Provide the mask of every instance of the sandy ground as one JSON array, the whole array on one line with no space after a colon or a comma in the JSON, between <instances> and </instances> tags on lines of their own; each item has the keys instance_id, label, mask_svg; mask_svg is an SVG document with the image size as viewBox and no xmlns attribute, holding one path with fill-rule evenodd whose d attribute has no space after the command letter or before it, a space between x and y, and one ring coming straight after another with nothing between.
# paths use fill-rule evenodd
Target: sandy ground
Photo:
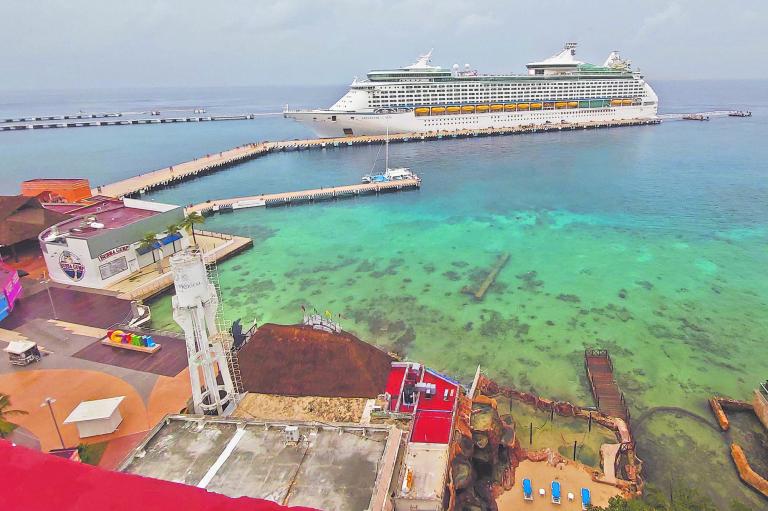
<instances>
[{"instance_id":1,"label":"sandy ground","mask_svg":"<svg viewBox=\"0 0 768 511\"><path fill-rule=\"evenodd\" d=\"M604 507L610 498L621 493L613 486L593 482L589 474L575 465L567 465L562 469L550 465L545 462L539 462L523 461L516 470L516 478L514 488L500 496L496 501L499 511L515 511L524 509L537 510L581 510L580 491L583 486L590 490L593 505ZM562 497L560 506L551 502L550 485L553 480L560 480ZM524 501L522 493L522 481L525 477L531 480L534 492L534 501ZM547 494L543 497L539 496L539 488L544 488ZM574 502L569 502L567 497L569 492L574 494Z\"/></svg>"},{"instance_id":2,"label":"sandy ground","mask_svg":"<svg viewBox=\"0 0 768 511\"><path fill-rule=\"evenodd\" d=\"M349 422L356 423L360 421L367 399L363 398L294 397L252 393L248 393L240 403L234 414L235 417L280 420L288 420L332 422Z\"/></svg>"}]
</instances>

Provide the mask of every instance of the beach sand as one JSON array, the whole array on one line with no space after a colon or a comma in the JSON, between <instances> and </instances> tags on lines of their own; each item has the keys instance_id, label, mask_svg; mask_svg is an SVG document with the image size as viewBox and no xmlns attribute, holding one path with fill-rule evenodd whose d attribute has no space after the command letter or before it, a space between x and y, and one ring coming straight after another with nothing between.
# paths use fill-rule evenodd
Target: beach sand
<instances>
[{"instance_id":1,"label":"beach sand","mask_svg":"<svg viewBox=\"0 0 768 511\"><path fill-rule=\"evenodd\" d=\"M512 511L521 509L540 510L581 510L580 491L583 486L590 490L593 505L605 507L612 496L620 495L620 491L612 486L592 481L589 474L577 466L570 464L565 465L562 469L552 466L545 462L538 462L524 461L516 468L516 480L513 488L499 497L496 502L500 511ZM550 484L553 480L560 480L562 497L560 506L551 502ZM524 501L522 491L522 481L525 478L531 479L534 493L534 501ZM539 488L544 488L547 493L543 497L539 495ZM573 502L568 501L568 492L575 494Z\"/></svg>"}]
</instances>

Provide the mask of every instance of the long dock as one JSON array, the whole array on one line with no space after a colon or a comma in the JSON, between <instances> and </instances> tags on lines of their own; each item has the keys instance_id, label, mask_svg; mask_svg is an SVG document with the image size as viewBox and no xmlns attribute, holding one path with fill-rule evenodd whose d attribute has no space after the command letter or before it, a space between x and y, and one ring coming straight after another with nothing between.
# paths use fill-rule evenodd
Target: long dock
<instances>
[{"instance_id":1,"label":"long dock","mask_svg":"<svg viewBox=\"0 0 768 511\"><path fill-rule=\"evenodd\" d=\"M272 194L267 194L209 201L186 208L187 213L198 212L205 215L217 212L223 212L246 208L277 206L310 202L325 201L358 196L400 191L420 188L421 180L417 178L375 183L370 183L340 186Z\"/></svg>"},{"instance_id":2,"label":"long dock","mask_svg":"<svg viewBox=\"0 0 768 511\"><path fill-rule=\"evenodd\" d=\"M109 120L91 120L100 118L115 117L119 118L123 114L106 114L102 115L90 114L77 116L50 116L35 118L6 119L2 122L7 124L0 124L0 131L11 131L64 128L113 126L158 124L216 121L247 120L252 120L261 116L257 114L250 114L180 117L162 117L140 118ZM56 120L66 122L49 122Z\"/></svg>"},{"instance_id":3,"label":"long dock","mask_svg":"<svg viewBox=\"0 0 768 511\"><path fill-rule=\"evenodd\" d=\"M611 358L607 350L586 349L585 354L585 367L587 375L596 404L600 412L613 417L622 418L629 427L630 414L623 394L620 390L613 375L613 366Z\"/></svg>"},{"instance_id":4,"label":"long dock","mask_svg":"<svg viewBox=\"0 0 768 511\"><path fill-rule=\"evenodd\" d=\"M338 148L383 143L386 135L356 136L333 138L296 140L272 142L268 141L250 144L143 174L114 183L94 188L92 193L120 197L125 196L134 197L146 192L174 185L186 180L191 179L229 168L240 163L259 157L271 152ZM508 128L494 128L473 130L435 131L420 133L389 134L389 143L417 142L492 136L497 136L577 130L599 129L617 127L652 125L661 123L659 119L633 119L628 120L557 124L532 125Z\"/></svg>"}]
</instances>

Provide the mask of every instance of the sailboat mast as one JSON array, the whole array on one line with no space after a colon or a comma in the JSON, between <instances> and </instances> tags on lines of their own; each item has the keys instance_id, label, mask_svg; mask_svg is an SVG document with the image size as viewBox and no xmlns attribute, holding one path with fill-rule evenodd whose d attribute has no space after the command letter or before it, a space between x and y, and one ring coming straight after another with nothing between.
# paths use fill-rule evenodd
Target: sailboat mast
<instances>
[{"instance_id":1,"label":"sailboat mast","mask_svg":"<svg viewBox=\"0 0 768 511\"><path fill-rule=\"evenodd\" d=\"M389 169L388 162L388 146L389 138L388 134L389 132L388 127L388 123L387 121L386 127L385 148L385 171Z\"/></svg>"}]
</instances>

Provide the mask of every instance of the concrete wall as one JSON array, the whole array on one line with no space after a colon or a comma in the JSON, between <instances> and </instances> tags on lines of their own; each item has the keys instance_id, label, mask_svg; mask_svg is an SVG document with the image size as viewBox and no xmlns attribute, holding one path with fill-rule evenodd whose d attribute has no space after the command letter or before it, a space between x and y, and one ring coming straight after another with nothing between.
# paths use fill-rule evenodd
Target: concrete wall
<instances>
[{"instance_id":1,"label":"concrete wall","mask_svg":"<svg viewBox=\"0 0 768 511\"><path fill-rule=\"evenodd\" d=\"M768 428L768 402L761 392L757 388L754 392L753 403L755 413L766 428Z\"/></svg>"},{"instance_id":2,"label":"concrete wall","mask_svg":"<svg viewBox=\"0 0 768 511\"><path fill-rule=\"evenodd\" d=\"M108 418L85 421L76 422L80 438L85 438L99 435L108 434L114 432L122 421L122 417L118 408L112 415L112 416Z\"/></svg>"}]
</instances>

